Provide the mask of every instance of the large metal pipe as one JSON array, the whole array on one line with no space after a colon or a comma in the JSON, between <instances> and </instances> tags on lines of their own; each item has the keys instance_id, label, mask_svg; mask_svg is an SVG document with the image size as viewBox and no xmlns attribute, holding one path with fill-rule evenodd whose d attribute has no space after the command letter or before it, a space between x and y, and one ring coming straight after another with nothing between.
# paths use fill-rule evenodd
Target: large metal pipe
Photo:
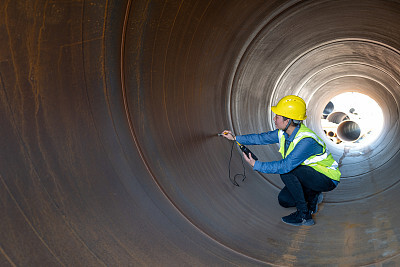
<instances>
[{"instance_id":1,"label":"large metal pipe","mask_svg":"<svg viewBox=\"0 0 400 267\"><path fill-rule=\"evenodd\" d=\"M334 105L330 100L327 105L325 107L323 111L323 115L325 118L334 111Z\"/></svg>"},{"instance_id":2,"label":"large metal pipe","mask_svg":"<svg viewBox=\"0 0 400 267\"><path fill-rule=\"evenodd\" d=\"M400 143L399 113L400 49L400 2L387 0L339 1L247 1L152 1L1 1L0 6L0 116L1 122L0 199L0 265L23 266L111 266L115 265L158 266L162 265L223 266L395 266L400 264L400 214L398 210ZM227 176L231 144L215 134L228 127L238 134L273 130L273 116L269 108L285 95L298 93L308 104L306 124L322 136L321 115L327 102L339 93L354 90L369 95L382 107L384 115L383 131L373 144L357 148L327 142L328 147L340 165L343 176L338 188L328 193L315 218L316 226L298 228L282 224L280 218L294 210L279 207L276 196L283 185L278 175L256 173L246 166L247 179L237 187L231 184ZM277 145L251 147L262 161L280 160ZM233 153L231 173L242 172L240 153Z\"/></svg>"},{"instance_id":3,"label":"large metal pipe","mask_svg":"<svg viewBox=\"0 0 400 267\"><path fill-rule=\"evenodd\" d=\"M339 111L335 111L337 112L330 113L327 117L327 119L328 121L336 124L340 124L342 121L349 120L350 118L345 112Z\"/></svg>"},{"instance_id":4,"label":"large metal pipe","mask_svg":"<svg viewBox=\"0 0 400 267\"><path fill-rule=\"evenodd\" d=\"M358 123L352 120L345 120L347 121L342 121L339 125L337 129L337 136L338 136L340 140L347 142L353 142L357 140L361 137L361 129Z\"/></svg>"}]
</instances>

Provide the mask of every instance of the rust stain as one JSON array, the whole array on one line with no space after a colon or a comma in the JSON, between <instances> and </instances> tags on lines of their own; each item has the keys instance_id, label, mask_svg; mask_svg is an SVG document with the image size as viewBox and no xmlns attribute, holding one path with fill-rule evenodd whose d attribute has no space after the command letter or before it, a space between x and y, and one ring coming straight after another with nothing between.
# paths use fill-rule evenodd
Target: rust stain
<instances>
[{"instance_id":1,"label":"rust stain","mask_svg":"<svg viewBox=\"0 0 400 267\"><path fill-rule=\"evenodd\" d=\"M278 263L287 266L296 266L297 258L296 254L297 254L302 251L302 246L305 242L307 236L310 230L310 226L302 226L298 228L298 232L295 234L287 247L286 251L282 256L282 262Z\"/></svg>"}]
</instances>

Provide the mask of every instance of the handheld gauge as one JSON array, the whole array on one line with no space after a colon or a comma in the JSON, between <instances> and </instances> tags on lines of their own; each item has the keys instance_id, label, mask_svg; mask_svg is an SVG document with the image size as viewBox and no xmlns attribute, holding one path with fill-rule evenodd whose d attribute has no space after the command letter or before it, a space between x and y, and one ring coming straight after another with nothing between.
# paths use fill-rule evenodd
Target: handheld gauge
<instances>
[{"instance_id":1,"label":"handheld gauge","mask_svg":"<svg viewBox=\"0 0 400 267\"><path fill-rule=\"evenodd\" d=\"M258 157L245 146L236 141L236 142L241 150L246 154L249 159L251 157L248 155L252 154L251 155L254 160L258 160Z\"/></svg>"}]
</instances>

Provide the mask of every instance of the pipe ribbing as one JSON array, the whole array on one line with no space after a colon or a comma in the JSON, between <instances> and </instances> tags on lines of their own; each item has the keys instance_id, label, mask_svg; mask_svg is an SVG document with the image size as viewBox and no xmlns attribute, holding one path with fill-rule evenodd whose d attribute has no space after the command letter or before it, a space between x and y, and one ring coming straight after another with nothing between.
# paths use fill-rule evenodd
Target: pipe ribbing
<instances>
[{"instance_id":1,"label":"pipe ribbing","mask_svg":"<svg viewBox=\"0 0 400 267\"><path fill-rule=\"evenodd\" d=\"M399 265L399 214L397 210L399 179L399 94L400 1L324 1L104 1L94 1L3 1L0 5L0 74L2 150L3 156L0 165L1 203L0 262L10 265L133 265L269 265L273 266L348 265ZM312 228L294 228L281 223L280 218L292 211L278 206L277 195L283 185L278 175L260 174L246 168L247 178L240 188L233 186L227 178L230 143L216 136L223 128L230 128L238 134L273 130L273 116L268 109L284 95L297 94L304 98L308 105L306 125L324 137L320 119L327 102L337 94L354 90L370 95L382 107L384 118L383 134L367 146L358 148L344 144L326 143L341 167L343 177L339 187L325 196ZM252 148L262 161L280 160L277 145ZM231 164L233 171L242 169L239 154L235 153Z\"/></svg>"}]
</instances>

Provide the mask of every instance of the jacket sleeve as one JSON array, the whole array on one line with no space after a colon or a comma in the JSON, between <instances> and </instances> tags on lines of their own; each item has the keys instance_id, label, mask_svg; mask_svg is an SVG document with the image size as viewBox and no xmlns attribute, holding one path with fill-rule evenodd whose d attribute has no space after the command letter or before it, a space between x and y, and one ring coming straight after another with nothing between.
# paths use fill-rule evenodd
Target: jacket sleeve
<instances>
[{"instance_id":1,"label":"jacket sleeve","mask_svg":"<svg viewBox=\"0 0 400 267\"><path fill-rule=\"evenodd\" d=\"M290 154L286 158L279 161L265 162L256 161L253 169L260 172L265 173L272 173L283 174L287 173L291 171L302 163L311 156L319 154L323 152L323 147L317 143L314 139L310 138L304 138L298 143Z\"/></svg>"},{"instance_id":2,"label":"jacket sleeve","mask_svg":"<svg viewBox=\"0 0 400 267\"><path fill-rule=\"evenodd\" d=\"M279 143L278 132L278 130L274 130L265 133L257 134L240 135L236 136L236 141L244 145L263 145L270 144Z\"/></svg>"}]
</instances>

